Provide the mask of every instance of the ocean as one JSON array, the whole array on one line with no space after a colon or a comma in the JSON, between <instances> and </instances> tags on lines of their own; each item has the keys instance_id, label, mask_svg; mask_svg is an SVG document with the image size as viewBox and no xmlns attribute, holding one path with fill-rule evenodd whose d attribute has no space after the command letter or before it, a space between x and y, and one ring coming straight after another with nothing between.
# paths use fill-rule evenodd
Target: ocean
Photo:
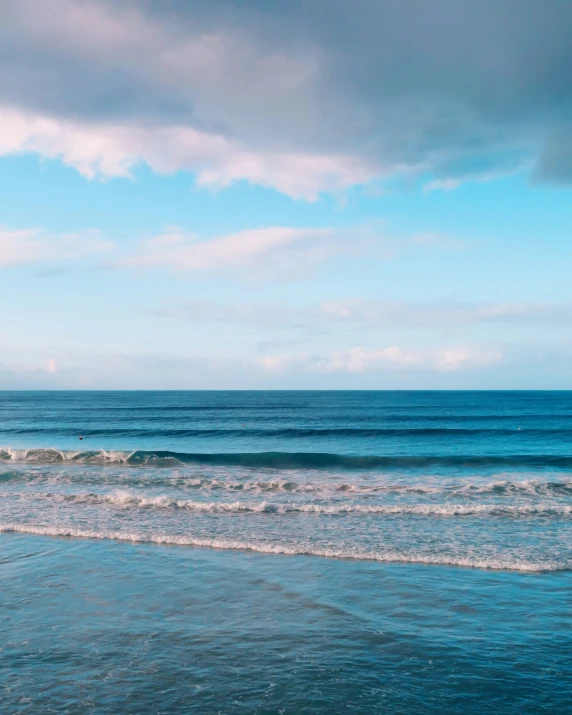
<instances>
[{"instance_id":1,"label":"ocean","mask_svg":"<svg viewBox=\"0 0 572 715\"><path fill-rule=\"evenodd\" d=\"M572 712L572 392L216 392L0 392L0 711L7 713L481 713Z\"/></svg>"}]
</instances>

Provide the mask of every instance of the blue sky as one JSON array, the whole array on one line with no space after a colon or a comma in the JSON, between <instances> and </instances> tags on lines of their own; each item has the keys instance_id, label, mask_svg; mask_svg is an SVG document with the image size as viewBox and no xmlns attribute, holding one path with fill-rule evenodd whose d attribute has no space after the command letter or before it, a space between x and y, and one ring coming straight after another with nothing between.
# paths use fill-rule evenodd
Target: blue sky
<instances>
[{"instance_id":1,"label":"blue sky","mask_svg":"<svg viewBox=\"0 0 572 715\"><path fill-rule=\"evenodd\" d=\"M572 56L572 6L558 1L508 0L501 9L493 2L362 0L352 5L315 0L310 13L307 3L154 2L134 3L124 0L22 0L2 4L0 79L0 293L3 313L0 389L310 388L357 389L572 389L571 284L572 83L567 76Z\"/></svg>"}]
</instances>

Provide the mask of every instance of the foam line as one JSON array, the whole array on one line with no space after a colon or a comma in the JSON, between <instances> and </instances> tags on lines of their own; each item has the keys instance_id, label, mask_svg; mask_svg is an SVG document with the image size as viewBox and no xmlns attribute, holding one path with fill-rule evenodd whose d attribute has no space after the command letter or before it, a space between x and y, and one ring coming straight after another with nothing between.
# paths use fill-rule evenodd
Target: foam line
<instances>
[{"instance_id":1,"label":"foam line","mask_svg":"<svg viewBox=\"0 0 572 715\"><path fill-rule=\"evenodd\" d=\"M11 523L0 524L0 533L13 533L60 537L122 541L126 542L203 547L230 550L238 550L280 555L307 555L331 558L374 561L385 563L411 563L433 565L457 566L493 570L505 570L527 572L560 571L572 569L572 561L562 562L530 562L513 559L497 558L472 558L443 555L429 555L392 551L382 552L339 549L317 548L310 545L289 546L282 544L267 544L217 538L202 538L185 535L174 536L163 534L151 534L88 530L53 526L39 526Z\"/></svg>"},{"instance_id":2,"label":"foam line","mask_svg":"<svg viewBox=\"0 0 572 715\"><path fill-rule=\"evenodd\" d=\"M77 494L35 493L23 493L24 497L53 499L61 502L79 504L108 505L120 507L175 509L184 509L196 512L250 514L286 514L297 513L327 515L408 515L446 517L469 516L507 516L511 517L532 516L572 516L572 505L547 503L519 505L505 504L455 504L451 503L439 504L390 505L281 503L236 501L232 502L209 502L174 498L165 495L151 496L143 496L127 491L118 491L110 494L83 493Z\"/></svg>"}]
</instances>

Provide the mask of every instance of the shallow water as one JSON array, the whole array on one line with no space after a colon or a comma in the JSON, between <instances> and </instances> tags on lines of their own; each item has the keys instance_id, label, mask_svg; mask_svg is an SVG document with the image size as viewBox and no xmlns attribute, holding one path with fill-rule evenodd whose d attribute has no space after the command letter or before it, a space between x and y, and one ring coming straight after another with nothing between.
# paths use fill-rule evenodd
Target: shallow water
<instances>
[{"instance_id":1,"label":"shallow water","mask_svg":"<svg viewBox=\"0 0 572 715\"><path fill-rule=\"evenodd\" d=\"M318 712L347 711L364 712L570 712L572 541L572 393L180 393L0 393L0 601L5 645L0 645L1 712Z\"/></svg>"},{"instance_id":2,"label":"shallow water","mask_svg":"<svg viewBox=\"0 0 572 715\"><path fill-rule=\"evenodd\" d=\"M572 636L570 632L572 581L570 572L529 574L442 567L334 560L305 556L284 557L244 552L5 534L0 536L3 558L1 600L3 642L1 655L2 713L60 713L330 713L334 712L389 713L483 712L506 713L570 712Z\"/></svg>"}]
</instances>

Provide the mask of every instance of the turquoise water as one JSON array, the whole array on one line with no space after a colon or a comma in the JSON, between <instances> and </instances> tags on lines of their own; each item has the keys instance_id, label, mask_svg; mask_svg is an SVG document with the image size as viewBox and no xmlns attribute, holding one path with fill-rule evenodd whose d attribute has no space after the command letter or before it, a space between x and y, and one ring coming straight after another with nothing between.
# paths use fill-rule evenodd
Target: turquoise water
<instances>
[{"instance_id":1,"label":"turquoise water","mask_svg":"<svg viewBox=\"0 0 572 715\"><path fill-rule=\"evenodd\" d=\"M145 393L0 393L0 614L3 638L0 647L0 703L2 712L137 713L464 712L526 713L571 711L572 617L572 393L471 393L151 392Z\"/></svg>"}]
</instances>

